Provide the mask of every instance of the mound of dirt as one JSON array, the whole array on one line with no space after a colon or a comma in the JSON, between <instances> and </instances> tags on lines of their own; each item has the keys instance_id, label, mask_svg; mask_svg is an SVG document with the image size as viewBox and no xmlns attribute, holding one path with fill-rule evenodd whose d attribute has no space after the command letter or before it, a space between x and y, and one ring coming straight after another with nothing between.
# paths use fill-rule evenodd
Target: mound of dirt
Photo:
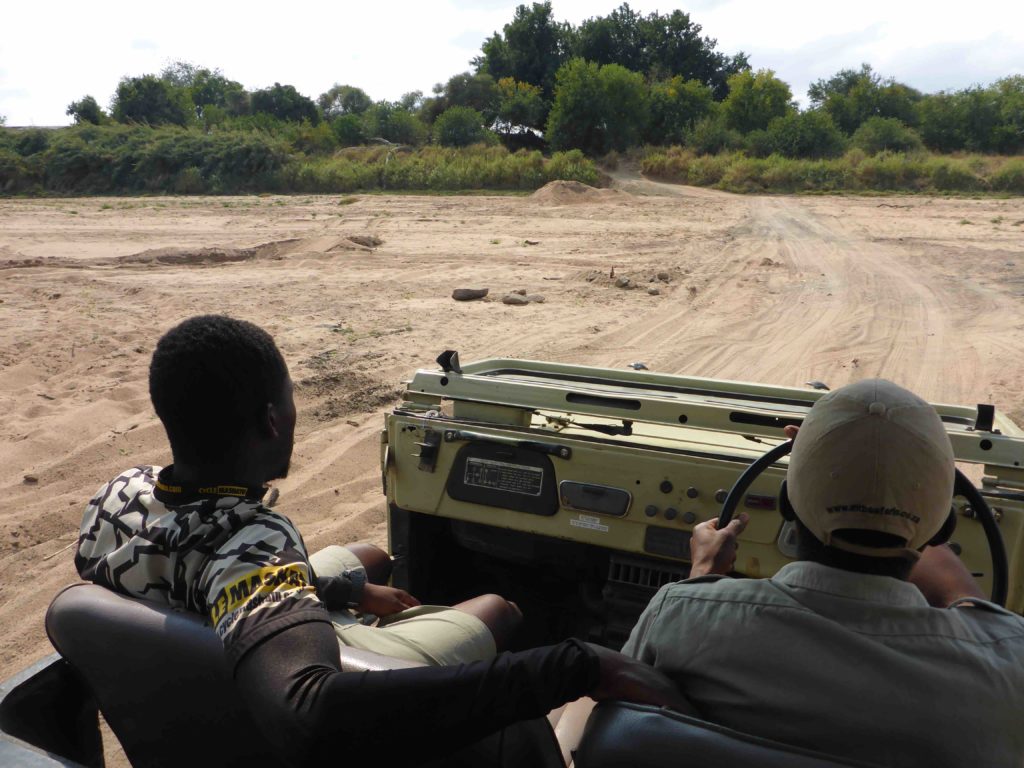
<instances>
[{"instance_id":1,"label":"mound of dirt","mask_svg":"<svg viewBox=\"0 0 1024 768\"><path fill-rule=\"evenodd\" d=\"M287 256L330 254L343 250L370 251L384 242L377 236L356 235L339 237L334 235L309 238L293 238L270 242L247 248L214 247L192 248L165 247L120 257L114 260L116 264L125 265L151 264L184 266L262 260L282 259Z\"/></svg>"},{"instance_id":2,"label":"mound of dirt","mask_svg":"<svg viewBox=\"0 0 1024 768\"><path fill-rule=\"evenodd\" d=\"M563 205L597 203L604 203L616 201L622 201L631 196L618 190L610 189L600 189L575 181L555 180L547 184L533 193L531 197L534 201L549 205Z\"/></svg>"},{"instance_id":3,"label":"mound of dirt","mask_svg":"<svg viewBox=\"0 0 1024 768\"><path fill-rule=\"evenodd\" d=\"M167 247L168 248L150 249L139 253L121 257L116 260L118 264L143 264L186 265L211 264L246 261L257 257L257 248L202 248L194 249Z\"/></svg>"}]
</instances>

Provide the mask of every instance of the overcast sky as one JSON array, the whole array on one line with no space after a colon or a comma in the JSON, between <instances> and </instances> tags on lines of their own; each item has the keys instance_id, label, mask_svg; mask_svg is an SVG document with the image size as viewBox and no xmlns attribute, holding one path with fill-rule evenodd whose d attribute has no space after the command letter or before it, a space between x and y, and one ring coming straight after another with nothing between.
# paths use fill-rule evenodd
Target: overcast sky
<instances>
[{"instance_id":1,"label":"overcast sky","mask_svg":"<svg viewBox=\"0 0 1024 768\"><path fill-rule=\"evenodd\" d=\"M183 60L219 70L252 91L280 81L313 98L337 83L357 84L375 98L392 100L413 89L429 93L432 86L465 69L485 38L511 20L516 3L499 0L378 0L374 2L228 2L185 0L163 3L98 1L17 2L6 0L0 13L0 112L10 125L61 125L70 122L64 111L70 102L90 93L106 108L121 77L157 73L170 61ZM1020 0L855 0L696 0L683 5L637 0L630 5L639 12L685 10L724 53L747 52L754 69L771 68L791 86L795 97L805 102L808 84L866 61L878 71L927 92L986 84L1009 74L1024 74L1024 2ZM618 2L554 0L555 17L576 24L588 17L608 14Z\"/></svg>"}]
</instances>

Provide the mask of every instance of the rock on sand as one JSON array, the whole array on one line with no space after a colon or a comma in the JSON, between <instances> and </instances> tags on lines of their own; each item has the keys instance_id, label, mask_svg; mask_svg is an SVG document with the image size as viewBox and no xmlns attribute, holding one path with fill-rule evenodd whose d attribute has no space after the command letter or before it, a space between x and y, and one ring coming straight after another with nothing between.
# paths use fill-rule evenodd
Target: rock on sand
<instances>
[{"instance_id":1,"label":"rock on sand","mask_svg":"<svg viewBox=\"0 0 1024 768\"><path fill-rule=\"evenodd\" d=\"M490 289L484 288L477 289L475 288L458 288L453 290L452 295L452 299L459 301L470 301L485 298L488 294Z\"/></svg>"}]
</instances>

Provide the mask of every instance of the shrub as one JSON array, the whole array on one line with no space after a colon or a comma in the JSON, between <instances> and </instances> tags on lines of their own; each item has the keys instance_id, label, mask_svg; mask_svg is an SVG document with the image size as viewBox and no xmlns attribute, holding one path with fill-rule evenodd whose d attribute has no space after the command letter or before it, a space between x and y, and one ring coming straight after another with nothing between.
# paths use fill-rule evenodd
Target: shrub
<instances>
[{"instance_id":1,"label":"shrub","mask_svg":"<svg viewBox=\"0 0 1024 768\"><path fill-rule=\"evenodd\" d=\"M738 156L726 167L719 183L722 188L739 192L756 192L764 190L763 173L767 165L767 160Z\"/></svg>"},{"instance_id":2,"label":"shrub","mask_svg":"<svg viewBox=\"0 0 1024 768\"><path fill-rule=\"evenodd\" d=\"M190 166L177 173L172 189L176 194L196 194L206 191L207 187L206 183L199 169L194 166Z\"/></svg>"},{"instance_id":3,"label":"shrub","mask_svg":"<svg viewBox=\"0 0 1024 768\"><path fill-rule=\"evenodd\" d=\"M929 180L929 174L924 162L905 155L884 151L876 155L865 159L856 169L856 177L860 185L866 189L915 191L924 188Z\"/></svg>"},{"instance_id":4,"label":"shrub","mask_svg":"<svg viewBox=\"0 0 1024 768\"><path fill-rule=\"evenodd\" d=\"M705 155L694 158L687 170L687 179L690 184L701 186L712 186L721 182L730 163L733 159L743 155L709 155Z\"/></svg>"},{"instance_id":5,"label":"shrub","mask_svg":"<svg viewBox=\"0 0 1024 768\"><path fill-rule=\"evenodd\" d=\"M750 132L743 137L743 144L746 151L750 156L762 158L769 157L774 151L774 143L767 130L757 129Z\"/></svg>"},{"instance_id":6,"label":"shrub","mask_svg":"<svg viewBox=\"0 0 1024 768\"><path fill-rule=\"evenodd\" d=\"M546 166L546 175L548 180L573 180L592 185L597 185L599 177L595 165L578 148L565 152L555 152Z\"/></svg>"},{"instance_id":7,"label":"shrub","mask_svg":"<svg viewBox=\"0 0 1024 768\"><path fill-rule=\"evenodd\" d=\"M410 112L385 102L380 102L365 111L363 127L368 139L381 139L391 143L418 146L423 144L427 139L429 130L417 117Z\"/></svg>"},{"instance_id":8,"label":"shrub","mask_svg":"<svg viewBox=\"0 0 1024 768\"><path fill-rule=\"evenodd\" d=\"M898 152L912 152L921 150L923 146L920 136L912 129L896 118L872 117L863 122L853 135L851 140L853 145L872 155L883 151Z\"/></svg>"},{"instance_id":9,"label":"shrub","mask_svg":"<svg viewBox=\"0 0 1024 768\"><path fill-rule=\"evenodd\" d=\"M992 188L997 190L1024 194L1024 159L1016 158L1007 161L991 175L990 181Z\"/></svg>"},{"instance_id":10,"label":"shrub","mask_svg":"<svg viewBox=\"0 0 1024 768\"><path fill-rule=\"evenodd\" d=\"M309 154L326 154L334 151L339 145L336 135L330 126L325 123L314 125L304 122L298 129L295 136L292 140L292 144L297 150Z\"/></svg>"},{"instance_id":11,"label":"shrub","mask_svg":"<svg viewBox=\"0 0 1024 768\"><path fill-rule=\"evenodd\" d=\"M444 147L464 147L484 141L487 133L483 125L483 116L474 108L463 106L455 106L446 110L439 115L433 125L433 133L434 141Z\"/></svg>"},{"instance_id":12,"label":"shrub","mask_svg":"<svg viewBox=\"0 0 1024 768\"><path fill-rule=\"evenodd\" d=\"M834 157L842 154L845 144L844 137L835 125L830 115L822 110L813 110L801 113L793 113L773 119L768 125L765 143L771 147L771 151L789 158L816 158Z\"/></svg>"},{"instance_id":13,"label":"shrub","mask_svg":"<svg viewBox=\"0 0 1024 768\"><path fill-rule=\"evenodd\" d=\"M641 169L644 174L657 178L684 183L688 182L688 175L689 165L694 161L694 155L691 150L676 146L666 150L652 151L645 154L641 160Z\"/></svg>"},{"instance_id":14,"label":"shrub","mask_svg":"<svg viewBox=\"0 0 1024 768\"><path fill-rule=\"evenodd\" d=\"M36 165L32 159L27 159L14 152L4 149L0 149L0 194L14 194L35 189L41 181Z\"/></svg>"},{"instance_id":15,"label":"shrub","mask_svg":"<svg viewBox=\"0 0 1024 768\"><path fill-rule=\"evenodd\" d=\"M973 191L985 188L986 182L974 173L966 163L961 160L946 158L931 158L927 165L931 184L935 189L943 191Z\"/></svg>"},{"instance_id":16,"label":"shrub","mask_svg":"<svg viewBox=\"0 0 1024 768\"><path fill-rule=\"evenodd\" d=\"M711 154L740 149L743 143L741 135L737 131L727 128L723 120L718 117L707 117L695 123L691 130L686 132L686 145L701 155Z\"/></svg>"},{"instance_id":17,"label":"shrub","mask_svg":"<svg viewBox=\"0 0 1024 768\"><path fill-rule=\"evenodd\" d=\"M332 121L330 125L339 146L343 147L356 146L362 144L366 141L366 135L361 117L356 114L344 114Z\"/></svg>"},{"instance_id":18,"label":"shrub","mask_svg":"<svg viewBox=\"0 0 1024 768\"><path fill-rule=\"evenodd\" d=\"M42 152L47 149L54 134L52 131L40 129L29 129L21 131L10 131L11 145L16 152L24 158Z\"/></svg>"}]
</instances>

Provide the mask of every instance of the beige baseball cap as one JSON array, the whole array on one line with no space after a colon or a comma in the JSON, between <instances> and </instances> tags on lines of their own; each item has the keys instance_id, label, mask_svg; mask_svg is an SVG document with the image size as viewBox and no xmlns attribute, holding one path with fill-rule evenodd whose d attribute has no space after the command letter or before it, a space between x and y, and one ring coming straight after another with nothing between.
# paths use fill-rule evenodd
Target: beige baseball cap
<instances>
[{"instance_id":1,"label":"beige baseball cap","mask_svg":"<svg viewBox=\"0 0 1024 768\"><path fill-rule=\"evenodd\" d=\"M863 380L828 393L817 401L800 427L790 458L787 479L788 495L798 518L823 544L857 554L883 557L914 556L941 528L949 514L956 467L951 444L935 408L912 393L884 379ZM872 548L845 540L835 531L852 530L880 531L904 538L907 547Z\"/></svg>"}]
</instances>

